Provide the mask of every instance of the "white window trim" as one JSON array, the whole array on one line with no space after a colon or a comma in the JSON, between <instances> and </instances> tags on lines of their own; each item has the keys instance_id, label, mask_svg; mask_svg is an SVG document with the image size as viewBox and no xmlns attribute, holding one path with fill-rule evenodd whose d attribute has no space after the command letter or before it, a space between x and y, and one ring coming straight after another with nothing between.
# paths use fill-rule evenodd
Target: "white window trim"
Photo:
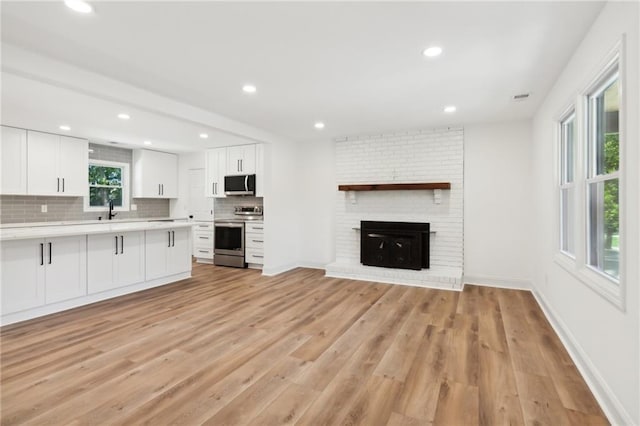
<instances>
[{"instance_id":1,"label":"white window trim","mask_svg":"<svg viewBox=\"0 0 640 426\"><path fill-rule=\"evenodd\" d=\"M120 207L114 207L114 211L118 212L130 210L130 165L125 163L110 161L89 159L89 166L94 165L101 166L122 168L123 205ZM87 190L86 195L84 198L84 212L106 212L109 210L107 206L90 206L89 190L90 188L87 177Z\"/></svg>"},{"instance_id":2,"label":"white window trim","mask_svg":"<svg viewBox=\"0 0 640 426\"><path fill-rule=\"evenodd\" d=\"M576 115L574 126L575 159L574 180L576 187L576 254L574 259L560 249L560 244L556 243L554 262L610 303L623 312L626 312L626 262L627 252L625 235L627 227L625 193L626 195L626 172L625 161L627 157L626 150L626 96L624 91L626 87L625 62L625 35L620 39L604 58L594 77L578 95L575 105ZM620 225L620 260L619 277L618 281L587 264L587 238L588 226L587 213L588 167L590 158L587 148L589 135L587 131L589 96L613 73L616 66L618 71L618 80L620 88L620 114L619 118L620 136L620 166L618 171L612 174L594 177L590 181L611 179L613 175L619 179ZM560 176L560 162L557 158L555 170L558 175L553 187L559 188ZM557 116L559 123L568 116L571 107L565 109ZM556 214L558 235L560 231L560 215ZM556 212L560 212L559 197L556 197L558 204ZM554 151L558 156L560 151L559 147ZM558 144L560 134L558 130L557 135Z\"/></svg>"},{"instance_id":3,"label":"white window trim","mask_svg":"<svg viewBox=\"0 0 640 426\"><path fill-rule=\"evenodd\" d=\"M576 182L577 172L576 168L577 148L577 115L575 105L571 104L560 117L558 121L558 138L557 152L558 157L557 166L558 178L556 179L558 190L558 206L557 211L558 215L558 250L560 254L572 261L575 262L576 258L576 254L562 249L562 237L563 233L562 212L562 205L561 200L562 194L562 190L567 189L577 188ZM573 136L573 177L571 182L565 182L565 177L563 173L563 152L564 148L562 144L564 137L564 123L573 118L574 133ZM577 190L573 190L574 200L574 207L579 204L576 199ZM574 239L577 228L576 218L574 216ZM577 242L574 240L574 251L578 247Z\"/></svg>"}]
</instances>

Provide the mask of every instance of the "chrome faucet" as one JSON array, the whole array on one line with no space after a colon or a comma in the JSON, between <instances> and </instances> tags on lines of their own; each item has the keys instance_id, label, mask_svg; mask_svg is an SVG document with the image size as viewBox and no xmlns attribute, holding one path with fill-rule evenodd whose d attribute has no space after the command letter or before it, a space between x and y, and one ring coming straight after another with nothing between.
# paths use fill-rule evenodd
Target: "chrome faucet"
<instances>
[{"instance_id":1,"label":"chrome faucet","mask_svg":"<svg viewBox=\"0 0 640 426\"><path fill-rule=\"evenodd\" d=\"M117 215L118 214L113 212L114 206L113 200L110 200L109 203L109 209L108 220L113 220L111 219Z\"/></svg>"}]
</instances>

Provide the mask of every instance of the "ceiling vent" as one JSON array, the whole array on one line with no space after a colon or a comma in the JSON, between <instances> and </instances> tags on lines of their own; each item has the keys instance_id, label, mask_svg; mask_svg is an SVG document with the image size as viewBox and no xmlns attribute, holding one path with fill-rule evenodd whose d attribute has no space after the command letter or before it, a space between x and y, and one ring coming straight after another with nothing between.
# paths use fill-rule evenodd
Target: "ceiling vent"
<instances>
[{"instance_id":1,"label":"ceiling vent","mask_svg":"<svg viewBox=\"0 0 640 426\"><path fill-rule=\"evenodd\" d=\"M521 93L523 94L518 94L514 95L512 99L515 101L522 101L527 99L530 95L530 93Z\"/></svg>"}]
</instances>

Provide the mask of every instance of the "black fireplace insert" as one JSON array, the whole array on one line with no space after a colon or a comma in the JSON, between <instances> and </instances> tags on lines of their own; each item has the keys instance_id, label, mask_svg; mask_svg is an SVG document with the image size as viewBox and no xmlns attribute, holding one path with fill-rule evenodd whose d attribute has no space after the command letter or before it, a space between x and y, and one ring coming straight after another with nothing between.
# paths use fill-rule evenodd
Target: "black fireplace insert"
<instances>
[{"instance_id":1,"label":"black fireplace insert","mask_svg":"<svg viewBox=\"0 0 640 426\"><path fill-rule=\"evenodd\" d=\"M429 239L430 223L368 221L361 221L361 243L360 258L363 265L391 268L419 270L425 268L429 268Z\"/></svg>"}]
</instances>

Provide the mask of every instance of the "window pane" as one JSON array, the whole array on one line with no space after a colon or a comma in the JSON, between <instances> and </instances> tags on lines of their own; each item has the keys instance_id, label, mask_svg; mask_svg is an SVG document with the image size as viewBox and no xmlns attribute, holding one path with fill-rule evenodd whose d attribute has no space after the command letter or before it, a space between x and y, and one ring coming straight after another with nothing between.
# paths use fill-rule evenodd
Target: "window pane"
<instances>
[{"instance_id":1,"label":"window pane","mask_svg":"<svg viewBox=\"0 0 640 426\"><path fill-rule=\"evenodd\" d=\"M561 183L571 183L574 179L574 118L573 116L562 123L561 150Z\"/></svg>"},{"instance_id":2,"label":"window pane","mask_svg":"<svg viewBox=\"0 0 640 426\"><path fill-rule=\"evenodd\" d=\"M589 116L592 121L590 128L592 133L590 143L591 144L590 151L592 158L591 163L596 169L591 171L590 176L602 175L612 173L619 170L619 111L620 107L619 90L619 82L617 78L599 94L591 98L590 107L591 110Z\"/></svg>"},{"instance_id":3,"label":"window pane","mask_svg":"<svg viewBox=\"0 0 640 426\"><path fill-rule=\"evenodd\" d=\"M574 227L573 218L575 213L574 210L574 187L569 188L565 188L561 190L561 250L570 254L575 254L575 248Z\"/></svg>"},{"instance_id":4,"label":"window pane","mask_svg":"<svg viewBox=\"0 0 640 426\"><path fill-rule=\"evenodd\" d=\"M90 201L89 205L93 207L94 206L107 206L110 200L113 200L114 206L118 207L122 207L122 188L118 188L90 187L89 192Z\"/></svg>"},{"instance_id":5,"label":"window pane","mask_svg":"<svg viewBox=\"0 0 640 426\"><path fill-rule=\"evenodd\" d=\"M118 167L111 167L91 165L89 167L89 185L96 185L122 186L122 169Z\"/></svg>"},{"instance_id":6,"label":"window pane","mask_svg":"<svg viewBox=\"0 0 640 426\"><path fill-rule=\"evenodd\" d=\"M615 278L619 278L619 184L618 179L612 179L601 182L589 183L589 198L588 202L589 214L589 246L588 261L590 265Z\"/></svg>"}]
</instances>

